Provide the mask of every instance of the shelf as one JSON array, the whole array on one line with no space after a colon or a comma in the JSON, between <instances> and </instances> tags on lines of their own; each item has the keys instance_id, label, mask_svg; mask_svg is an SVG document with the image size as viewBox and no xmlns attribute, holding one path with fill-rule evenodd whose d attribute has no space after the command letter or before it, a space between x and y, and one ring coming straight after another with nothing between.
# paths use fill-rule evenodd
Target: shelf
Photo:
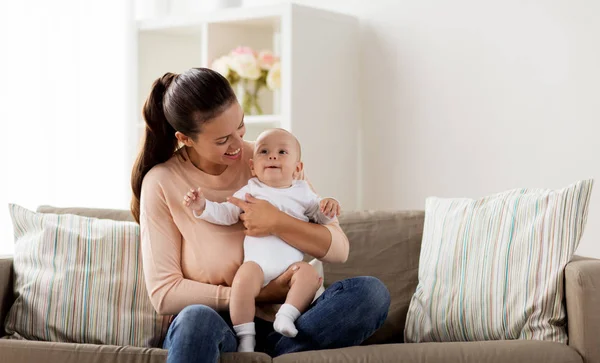
<instances>
[{"instance_id":1,"label":"shelf","mask_svg":"<svg viewBox=\"0 0 600 363\"><path fill-rule=\"evenodd\" d=\"M279 27L279 20L289 6L289 4L282 4L278 5L234 8L217 10L209 13L202 13L187 15L168 16L163 18L141 20L137 22L138 31L159 31L175 35L196 34L201 31L202 27L206 24L222 24L235 23L236 25L275 29Z\"/></svg>"},{"instance_id":2,"label":"shelf","mask_svg":"<svg viewBox=\"0 0 600 363\"><path fill-rule=\"evenodd\" d=\"M245 118L246 127L245 140L253 141L266 129L279 127L293 132L303 145L303 158L312 182L322 195L333 195L349 209L360 208L362 164L356 162L360 157L360 119L360 93L355 78L347 74L360 74L360 50L356 43L360 38L360 23L358 18L344 14L292 3L286 0L283 4L225 9L212 12L202 12L183 9L160 18L141 20L134 24L135 40L134 75L132 83L136 98L133 126L128 128L132 140L131 145L139 144L146 132L141 117L141 111L155 80L166 72L180 73L192 67L209 67L214 60L241 45L251 47L257 51L269 49L281 58L281 89L274 92L263 86L257 96L264 115L251 115L249 111ZM323 163L322 152L325 148L339 151L335 163ZM184 1L190 4L204 0Z\"/></svg>"},{"instance_id":3,"label":"shelf","mask_svg":"<svg viewBox=\"0 0 600 363\"><path fill-rule=\"evenodd\" d=\"M250 125L258 124L279 123L280 123L281 119L280 115L246 115L248 116L244 116L244 122L247 124L252 124Z\"/></svg>"}]
</instances>

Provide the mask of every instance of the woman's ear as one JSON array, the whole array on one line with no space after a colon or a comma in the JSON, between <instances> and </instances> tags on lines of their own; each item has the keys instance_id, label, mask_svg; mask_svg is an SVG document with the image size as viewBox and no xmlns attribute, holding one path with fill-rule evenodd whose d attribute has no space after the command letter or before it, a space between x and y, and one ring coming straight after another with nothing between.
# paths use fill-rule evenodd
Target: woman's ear
<instances>
[{"instance_id":1,"label":"woman's ear","mask_svg":"<svg viewBox=\"0 0 600 363\"><path fill-rule=\"evenodd\" d=\"M178 131L175 134L176 137L178 141L189 147L193 146L193 142L191 138Z\"/></svg>"}]
</instances>

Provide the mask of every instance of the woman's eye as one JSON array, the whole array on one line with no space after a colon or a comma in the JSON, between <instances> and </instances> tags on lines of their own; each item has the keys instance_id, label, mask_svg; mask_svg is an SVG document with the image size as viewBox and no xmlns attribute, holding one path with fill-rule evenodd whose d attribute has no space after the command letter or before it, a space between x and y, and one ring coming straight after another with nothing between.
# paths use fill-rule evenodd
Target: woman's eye
<instances>
[{"instance_id":1,"label":"woman's eye","mask_svg":"<svg viewBox=\"0 0 600 363\"><path fill-rule=\"evenodd\" d=\"M220 142L215 143L218 145L224 145L228 140L228 138L227 138L225 139L223 140L225 141Z\"/></svg>"},{"instance_id":2,"label":"woman's eye","mask_svg":"<svg viewBox=\"0 0 600 363\"><path fill-rule=\"evenodd\" d=\"M238 129L242 129L245 125L243 122L238 128Z\"/></svg>"}]
</instances>

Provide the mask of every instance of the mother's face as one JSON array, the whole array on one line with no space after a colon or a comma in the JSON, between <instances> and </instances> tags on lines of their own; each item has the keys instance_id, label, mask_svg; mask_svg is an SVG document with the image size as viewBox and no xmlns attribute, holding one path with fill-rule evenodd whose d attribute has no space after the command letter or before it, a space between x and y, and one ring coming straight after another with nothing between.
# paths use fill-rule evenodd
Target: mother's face
<instances>
[{"instance_id":1,"label":"mother's face","mask_svg":"<svg viewBox=\"0 0 600 363\"><path fill-rule=\"evenodd\" d=\"M243 147L243 137L246 131L243 116L243 111L238 102L233 102L223 113L203 124L201 133L193 140L189 146L193 148L203 162L218 165L231 165L241 158Z\"/></svg>"}]
</instances>

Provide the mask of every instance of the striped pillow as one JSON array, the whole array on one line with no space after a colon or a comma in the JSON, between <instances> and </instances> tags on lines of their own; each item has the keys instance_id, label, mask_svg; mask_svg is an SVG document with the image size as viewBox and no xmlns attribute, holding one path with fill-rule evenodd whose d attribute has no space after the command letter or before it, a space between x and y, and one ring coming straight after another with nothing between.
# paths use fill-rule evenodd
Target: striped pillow
<instances>
[{"instance_id":1,"label":"striped pillow","mask_svg":"<svg viewBox=\"0 0 600 363\"><path fill-rule=\"evenodd\" d=\"M405 327L405 342L469 341L517 339L546 340L567 343L563 277L564 268L574 254L585 226L593 180L583 180L560 190L517 189L475 200L428 198L426 202L426 212L419 266L419 282L410 304Z\"/></svg>"},{"instance_id":2,"label":"striped pillow","mask_svg":"<svg viewBox=\"0 0 600 363\"><path fill-rule=\"evenodd\" d=\"M155 347L160 346L168 324L168 317L159 316L151 305L144 282L140 249L139 226L134 223L91 218L72 215L41 214L32 212L17 205L9 205L15 233L14 269L15 273L14 289L16 298L5 323L6 332L14 338L49 341L116 345L121 346Z\"/></svg>"}]
</instances>

